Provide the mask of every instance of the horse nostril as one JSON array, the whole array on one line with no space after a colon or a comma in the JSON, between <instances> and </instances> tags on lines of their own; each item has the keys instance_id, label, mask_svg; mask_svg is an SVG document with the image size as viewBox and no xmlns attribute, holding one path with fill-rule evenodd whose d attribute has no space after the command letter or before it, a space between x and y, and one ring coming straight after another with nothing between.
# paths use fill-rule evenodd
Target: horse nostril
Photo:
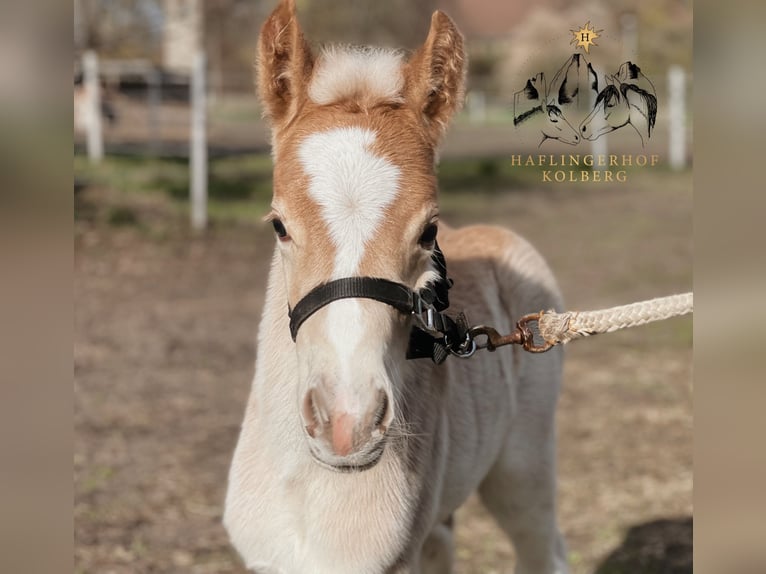
<instances>
[{"instance_id":1,"label":"horse nostril","mask_svg":"<svg viewBox=\"0 0 766 574\"><path fill-rule=\"evenodd\" d=\"M305 396L303 404L303 415L307 433L314 439L323 425L327 423L327 418L326 414L322 409L322 404L321 397L317 397L314 389L310 389Z\"/></svg>"},{"instance_id":2,"label":"horse nostril","mask_svg":"<svg viewBox=\"0 0 766 574\"><path fill-rule=\"evenodd\" d=\"M316 437L317 424L315 414L315 407L313 397L313 390L309 390L304 397L302 412L304 420L306 424L305 428L307 432L312 438Z\"/></svg>"},{"instance_id":3,"label":"horse nostril","mask_svg":"<svg viewBox=\"0 0 766 574\"><path fill-rule=\"evenodd\" d=\"M375 413L373 421L373 428L380 430L383 434L388 429L382 424L385 419L388 412L389 403L388 402L388 395L384 391L380 391L379 395L381 398L379 401L378 407Z\"/></svg>"},{"instance_id":4,"label":"horse nostril","mask_svg":"<svg viewBox=\"0 0 766 574\"><path fill-rule=\"evenodd\" d=\"M586 126L582 126L581 131L582 129L582 131L584 134L586 130Z\"/></svg>"}]
</instances>

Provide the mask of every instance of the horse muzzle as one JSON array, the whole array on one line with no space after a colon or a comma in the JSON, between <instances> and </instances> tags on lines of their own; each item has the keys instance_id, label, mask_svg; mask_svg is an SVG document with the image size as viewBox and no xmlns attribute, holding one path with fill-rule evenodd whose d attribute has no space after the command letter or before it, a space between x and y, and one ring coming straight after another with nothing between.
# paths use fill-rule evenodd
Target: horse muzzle
<instances>
[{"instance_id":1,"label":"horse muzzle","mask_svg":"<svg viewBox=\"0 0 766 574\"><path fill-rule=\"evenodd\" d=\"M302 416L311 454L318 463L333 470L344 472L361 471L372 467L378 462L384 451L387 431L393 416L389 396L383 389L372 394L372 400L363 408L356 408L351 412L337 407L329 398L332 394L325 391L321 385L307 390L302 407Z\"/></svg>"},{"instance_id":2,"label":"horse muzzle","mask_svg":"<svg viewBox=\"0 0 766 574\"><path fill-rule=\"evenodd\" d=\"M360 453L356 453L347 457L339 457L333 456L327 457L327 455L318 451L315 447L310 446L311 455L315 462L324 468L335 472L346 473L360 472L368 470L376 466L384 454L386 443L385 437L376 442L372 448Z\"/></svg>"}]
</instances>

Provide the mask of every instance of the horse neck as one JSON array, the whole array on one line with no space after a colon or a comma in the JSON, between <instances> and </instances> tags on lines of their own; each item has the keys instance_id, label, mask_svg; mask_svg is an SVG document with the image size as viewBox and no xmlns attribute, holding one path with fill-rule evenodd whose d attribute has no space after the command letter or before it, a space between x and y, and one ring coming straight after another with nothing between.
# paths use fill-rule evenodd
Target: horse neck
<instances>
[{"instance_id":1,"label":"horse neck","mask_svg":"<svg viewBox=\"0 0 766 574\"><path fill-rule=\"evenodd\" d=\"M301 438L301 428L298 411L298 402L296 385L298 369L297 359L289 329L288 306L287 292L278 252L275 247L267 283L266 297L258 332L257 354L255 375L248 410L260 423L270 426L269 421L280 420L280 427L298 440Z\"/></svg>"},{"instance_id":2,"label":"horse neck","mask_svg":"<svg viewBox=\"0 0 766 574\"><path fill-rule=\"evenodd\" d=\"M534 118L543 113L542 105L537 105L524 112L514 119L514 124L517 126L529 120Z\"/></svg>"},{"instance_id":3,"label":"horse neck","mask_svg":"<svg viewBox=\"0 0 766 574\"><path fill-rule=\"evenodd\" d=\"M628 100L629 118L628 122L637 131L643 142L646 142L649 136L649 124L648 119L646 116L646 111L636 104Z\"/></svg>"}]
</instances>

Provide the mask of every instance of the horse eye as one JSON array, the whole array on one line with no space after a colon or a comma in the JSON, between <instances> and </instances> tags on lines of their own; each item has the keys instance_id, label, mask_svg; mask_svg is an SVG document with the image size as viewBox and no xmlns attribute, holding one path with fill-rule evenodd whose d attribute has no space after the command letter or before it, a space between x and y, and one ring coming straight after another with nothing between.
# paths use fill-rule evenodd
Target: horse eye
<instances>
[{"instance_id":1,"label":"horse eye","mask_svg":"<svg viewBox=\"0 0 766 574\"><path fill-rule=\"evenodd\" d=\"M421 235L419 239L419 243L423 248L430 249L432 248L435 241L437 235L438 229L437 225L432 223L433 224L429 224Z\"/></svg>"},{"instance_id":2,"label":"horse eye","mask_svg":"<svg viewBox=\"0 0 766 574\"><path fill-rule=\"evenodd\" d=\"M287 231L282 221L278 219L272 220L272 225L279 239L283 241L289 239Z\"/></svg>"}]
</instances>

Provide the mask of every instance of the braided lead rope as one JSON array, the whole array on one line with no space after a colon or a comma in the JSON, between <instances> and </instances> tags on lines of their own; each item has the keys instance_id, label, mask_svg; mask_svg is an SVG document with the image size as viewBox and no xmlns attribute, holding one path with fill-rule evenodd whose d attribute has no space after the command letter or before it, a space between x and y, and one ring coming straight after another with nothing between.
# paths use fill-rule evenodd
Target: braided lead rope
<instances>
[{"instance_id":1,"label":"braided lead rope","mask_svg":"<svg viewBox=\"0 0 766 574\"><path fill-rule=\"evenodd\" d=\"M693 312L693 293L689 293L674 295L596 311L556 313L551 311L539 313L538 326L540 334L549 345L565 344L573 340L596 334L612 332L620 329L642 325L647 323L687 314Z\"/></svg>"}]
</instances>

